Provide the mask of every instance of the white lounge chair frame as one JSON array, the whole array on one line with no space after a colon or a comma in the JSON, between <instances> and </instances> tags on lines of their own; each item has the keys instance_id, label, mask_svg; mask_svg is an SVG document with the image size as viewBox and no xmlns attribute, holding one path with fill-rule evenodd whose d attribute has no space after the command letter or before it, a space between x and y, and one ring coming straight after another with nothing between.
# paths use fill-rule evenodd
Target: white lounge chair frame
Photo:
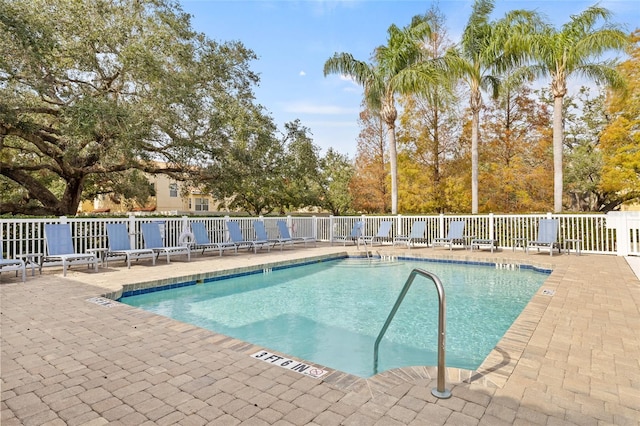
<instances>
[{"instance_id":1,"label":"white lounge chair frame","mask_svg":"<svg viewBox=\"0 0 640 426\"><path fill-rule=\"evenodd\" d=\"M441 246L449 246L450 251L452 250L453 246L457 244L463 246L463 248L465 244L464 235L465 221L452 221L449 225L449 230L446 238L435 238L432 242L432 247Z\"/></svg>"},{"instance_id":2,"label":"white lounge chair frame","mask_svg":"<svg viewBox=\"0 0 640 426\"><path fill-rule=\"evenodd\" d=\"M353 226L349 235L339 236L334 236L330 244L333 245L333 242L343 242L343 245L346 246L346 243L350 241L359 246L359 243L362 237L363 230L364 224L362 221L356 221Z\"/></svg>"},{"instance_id":3,"label":"white lounge chair frame","mask_svg":"<svg viewBox=\"0 0 640 426\"><path fill-rule=\"evenodd\" d=\"M551 257L553 254L553 249L557 248L559 253L562 253L558 239L559 221L556 219L540 219L538 226L538 235L536 240L528 242L526 250L527 255L529 252L529 248L536 248L539 253L541 248L548 249Z\"/></svg>"},{"instance_id":4,"label":"white lounge chair frame","mask_svg":"<svg viewBox=\"0 0 640 426\"><path fill-rule=\"evenodd\" d=\"M409 249L413 246L415 246L415 242L419 240L425 240L426 221L415 221L412 225L410 233L408 236L404 236L400 235L395 237L393 240L393 245L400 244L406 245Z\"/></svg>"},{"instance_id":5,"label":"white lounge chair frame","mask_svg":"<svg viewBox=\"0 0 640 426\"><path fill-rule=\"evenodd\" d=\"M151 248L158 258L163 253L166 257L167 263L170 263L170 255L187 255L187 261L190 261L190 248L187 246L165 246L162 237L158 223L141 223L141 229L146 250Z\"/></svg>"},{"instance_id":6,"label":"white lounge chair frame","mask_svg":"<svg viewBox=\"0 0 640 426\"><path fill-rule=\"evenodd\" d=\"M362 238L364 242L374 246L377 241L381 246L384 240L388 240L392 241L391 238L391 233L393 222L391 221L382 221L379 226L378 231L376 235L370 236L363 236Z\"/></svg>"},{"instance_id":7,"label":"white lounge chair frame","mask_svg":"<svg viewBox=\"0 0 640 426\"><path fill-rule=\"evenodd\" d=\"M282 251L285 244L289 244L293 246L293 242L291 239L273 238L269 237L268 233L265 226L263 221L257 220L253 222L253 224L256 235L257 240L266 241L273 244L274 246L280 244L280 250Z\"/></svg>"},{"instance_id":8,"label":"white lounge chair frame","mask_svg":"<svg viewBox=\"0 0 640 426\"><path fill-rule=\"evenodd\" d=\"M190 225L193 233L195 242L194 245L194 249L199 250L201 249L203 254L208 250L217 250L220 256L222 256L224 250L234 250L235 254L237 254L237 245L232 242L220 242L222 243L211 242L206 228L204 222L192 222Z\"/></svg>"},{"instance_id":9,"label":"white lounge chair frame","mask_svg":"<svg viewBox=\"0 0 640 426\"><path fill-rule=\"evenodd\" d=\"M144 249L131 249L129 234L126 225L122 223L113 223L105 225L106 227L108 238L108 250L105 256L105 266L108 266L109 257L120 257L124 256L127 264L127 268L130 269L131 265L131 259L138 260L148 258L152 259L152 264L155 265L156 257L154 250L146 248Z\"/></svg>"},{"instance_id":10,"label":"white lounge chair frame","mask_svg":"<svg viewBox=\"0 0 640 426\"><path fill-rule=\"evenodd\" d=\"M299 243L304 243L306 248L307 243L311 242L316 246L316 237L310 237L298 236L292 237L289 231L287 224L284 220L278 220L277 224L280 236L280 239L285 240L291 240L294 244Z\"/></svg>"},{"instance_id":11,"label":"white lounge chair frame","mask_svg":"<svg viewBox=\"0 0 640 426\"><path fill-rule=\"evenodd\" d=\"M251 240L246 240L243 236L238 222L232 221L227 221L226 223L229 234L230 241L236 244L239 248L246 247L253 248L254 254L257 253L258 248L267 247L267 251L271 252L270 250L272 243L266 240L261 239Z\"/></svg>"},{"instance_id":12,"label":"white lounge chair frame","mask_svg":"<svg viewBox=\"0 0 640 426\"><path fill-rule=\"evenodd\" d=\"M98 259L95 254L83 253L76 253L73 244L70 224L44 224L44 230L47 252L41 259L40 272L45 263L50 262L61 262L63 267L63 276L65 276L69 266L80 264L93 265L96 272L98 271Z\"/></svg>"},{"instance_id":13,"label":"white lounge chair frame","mask_svg":"<svg viewBox=\"0 0 640 426\"><path fill-rule=\"evenodd\" d=\"M0 243L0 273L10 271L16 271L16 274L21 271L22 280L23 284L26 280L26 268L24 260L20 259L5 259L2 252L3 248L1 241Z\"/></svg>"}]
</instances>

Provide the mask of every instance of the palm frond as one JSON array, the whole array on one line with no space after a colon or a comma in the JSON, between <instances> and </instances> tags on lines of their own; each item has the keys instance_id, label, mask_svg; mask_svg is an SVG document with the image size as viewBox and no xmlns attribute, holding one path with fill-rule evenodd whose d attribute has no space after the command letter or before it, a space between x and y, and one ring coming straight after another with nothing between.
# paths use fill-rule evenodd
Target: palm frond
<instances>
[{"instance_id":1,"label":"palm frond","mask_svg":"<svg viewBox=\"0 0 640 426\"><path fill-rule=\"evenodd\" d=\"M340 74L348 76L352 78L360 85L364 85L367 80L371 78L372 72L372 66L362 61L356 60L350 53L337 53L325 62L324 67L324 75L326 76L330 74Z\"/></svg>"}]
</instances>

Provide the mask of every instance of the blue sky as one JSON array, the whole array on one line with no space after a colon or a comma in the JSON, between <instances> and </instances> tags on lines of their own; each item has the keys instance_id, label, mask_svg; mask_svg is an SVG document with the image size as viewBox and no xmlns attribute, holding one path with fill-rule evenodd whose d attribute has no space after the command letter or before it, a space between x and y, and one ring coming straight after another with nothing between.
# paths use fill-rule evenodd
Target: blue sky
<instances>
[{"instance_id":1,"label":"blue sky","mask_svg":"<svg viewBox=\"0 0 640 426\"><path fill-rule=\"evenodd\" d=\"M260 58L251 64L251 68L260 75L260 85L255 89L256 99L270 113L279 129L284 129L284 123L298 119L311 131L314 142L325 153L328 147L354 158L359 128L357 122L362 100L362 88L337 75L323 76L324 62L336 52L350 52L356 59L368 61L375 48L386 43L388 27L393 24L404 28L413 16L426 13L434 2L445 17L450 40L457 41L468 19L473 4L473 0L442 0L433 2L413 0L348 0L336 1L312 0L180 0L181 7L191 15L194 29L217 41L240 41ZM521 8L539 11L548 17L558 28L569 19L570 15L580 13L596 1L568 0L497 0L492 18L499 19L508 11ZM629 31L640 27L640 9L637 0L600 1L600 4L615 14L613 20Z\"/></svg>"}]
</instances>

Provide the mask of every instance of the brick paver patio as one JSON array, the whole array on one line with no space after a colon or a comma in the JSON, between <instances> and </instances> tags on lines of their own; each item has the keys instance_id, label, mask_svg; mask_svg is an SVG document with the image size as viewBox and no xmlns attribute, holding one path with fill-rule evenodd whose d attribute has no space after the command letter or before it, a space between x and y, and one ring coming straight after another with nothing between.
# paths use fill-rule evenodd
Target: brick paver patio
<instances>
[{"instance_id":1,"label":"brick paver patio","mask_svg":"<svg viewBox=\"0 0 640 426\"><path fill-rule=\"evenodd\" d=\"M343 247L317 247L254 254L193 256L191 262L180 261L134 264L129 271L120 261L96 272L75 266L64 279L59 268L48 268L23 284L10 273L3 274L0 284L1 378L1 425L92 425L113 424L136 425L321 425L640 425L640 283L625 260L616 256L525 254L506 250L498 253L427 248L410 250L415 256L496 261L500 263L525 263L554 267L551 275L477 373L448 368L448 385L453 397L438 400L430 394L436 385L434 367L406 368L383 373L368 380L334 372L319 380L251 358L256 346L118 303L97 303L96 296L117 293L123 285L281 261L288 259L345 251ZM383 247L379 251L396 256L407 251Z\"/></svg>"}]
</instances>

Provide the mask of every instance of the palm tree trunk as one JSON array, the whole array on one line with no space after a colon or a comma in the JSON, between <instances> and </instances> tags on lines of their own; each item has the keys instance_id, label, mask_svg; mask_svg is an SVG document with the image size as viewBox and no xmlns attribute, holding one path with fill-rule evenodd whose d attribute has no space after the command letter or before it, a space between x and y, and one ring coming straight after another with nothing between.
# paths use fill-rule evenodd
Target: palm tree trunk
<instances>
[{"instance_id":1,"label":"palm tree trunk","mask_svg":"<svg viewBox=\"0 0 640 426\"><path fill-rule=\"evenodd\" d=\"M391 204L392 214L398 214L398 188L397 179L398 175L397 164L397 152L395 132L395 122L397 118L397 110L395 106L395 102L393 92L391 91L386 94L381 110L381 117L387 126L388 132L389 154L390 158L391 188Z\"/></svg>"},{"instance_id":2,"label":"palm tree trunk","mask_svg":"<svg viewBox=\"0 0 640 426\"><path fill-rule=\"evenodd\" d=\"M562 212L563 188L563 114L562 110L563 104L563 96L555 96L554 101L553 128L553 151L554 173L554 212L557 213Z\"/></svg>"},{"instance_id":3,"label":"palm tree trunk","mask_svg":"<svg viewBox=\"0 0 640 426\"><path fill-rule=\"evenodd\" d=\"M478 152L479 130L479 109L474 109L472 113L472 136L471 140L472 144L471 149L471 156L472 168L471 172L472 202L472 214L478 214L478 169L479 157Z\"/></svg>"},{"instance_id":4,"label":"palm tree trunk","mask_svg":"<svg viewBox=\"0 0 640 426\"><path fill-rule=\"evenodd\" d=\"M390 162L391 184L391 204L392 214L398 214L398 193L397 174L398 176L397 167L397 153L395 133L395 127L392 123L390 126L387 122L388 126L388 138L389 148Z\"/></svg>"}]
</instances>

